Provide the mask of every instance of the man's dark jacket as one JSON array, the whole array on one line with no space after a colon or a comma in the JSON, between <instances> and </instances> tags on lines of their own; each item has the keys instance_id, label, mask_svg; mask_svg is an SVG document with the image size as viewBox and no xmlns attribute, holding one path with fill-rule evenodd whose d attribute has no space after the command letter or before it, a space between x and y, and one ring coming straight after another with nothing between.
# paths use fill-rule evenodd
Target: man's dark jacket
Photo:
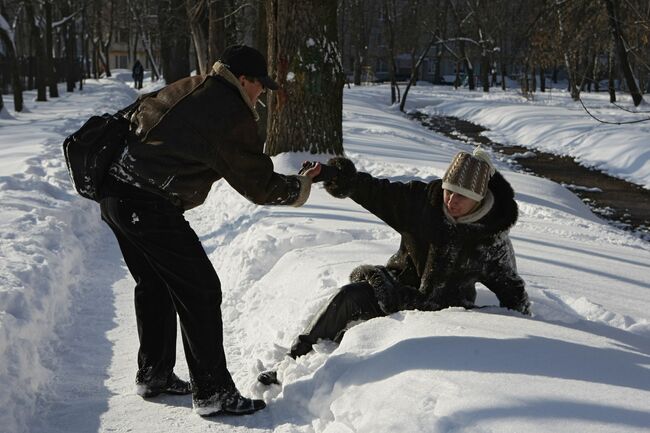
<instances>
[{"instance_id":1,"label":"man's dark jacket","mask_svg":"<svg viewBox=\"0 0 650 433\"><path fill-rule=\"evenodd\" d=\"M353 282L368 281L373 287L384 312L389 313L405 309L435 310L452 306L473 307L476 297L475 283L480 282L496 294L502 306L528 313L528 300L524 282L517 272L514 253L508 232L517 220L518 212L512 187L497 171L488 183L495 202L490 211L476 222L460 224L450 221L443 212L443 198L442 181L401 183L373 177L367 173L357 172L349 159L335 158L329 162L338 168L338 175L325 185L329 193L339 198L349 197L385 222L402 235L399 249L389 260L385 267L364 265L354 270L351 276Z\"/></svg>"},{"instance_id":2,"label":"man's dark jacket","mask_svg":"<svg viewBox=\"0 0 650 433\"><path fill-rule=\"evenodd\" d=\"M167 198L179 207L190 209L203 203L213 183L222 178L241 194L256 204L301 205L308 195L309 181L303 176L284 176L274 172L271 159L263 153L263 144L257 132L256 114L232 75L224 76L213 74L189 77L170 84L151 97L145 97L131 117L132 128L135 132L124 152L111 167L111 174L122 181Z\"/></svg>"}]
</instances>

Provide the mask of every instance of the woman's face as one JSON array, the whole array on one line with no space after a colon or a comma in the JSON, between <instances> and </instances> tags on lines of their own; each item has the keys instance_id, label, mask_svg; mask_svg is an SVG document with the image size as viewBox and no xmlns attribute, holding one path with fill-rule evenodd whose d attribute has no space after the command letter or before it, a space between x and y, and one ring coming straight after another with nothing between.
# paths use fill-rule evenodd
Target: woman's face
<instances>
[{"instance_id":1,"label":"woman's face","mask_svg":"<svg viewBox=\"0 0 650 433\"><path fill-rule=\"evenodd\" d=\"M478 202L460 194L448 190L444 190L443 195L444 204L446 207L448 212L452 217L457 218L467 215L473 211L478 204Z\"/></svg>"}]
</instances>

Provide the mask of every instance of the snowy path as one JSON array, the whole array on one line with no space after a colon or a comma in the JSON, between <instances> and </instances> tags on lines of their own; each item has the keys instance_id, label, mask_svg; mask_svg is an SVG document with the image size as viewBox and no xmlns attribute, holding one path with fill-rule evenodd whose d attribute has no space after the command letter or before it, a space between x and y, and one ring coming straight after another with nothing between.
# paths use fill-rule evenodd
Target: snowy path
<instances>
[{"instance_id":1,"label":"snowy path","mask_svg":"<svg viewBox=\"0 0 650 433\"><path fill-rule=\"evenodd\" d=\"M191 398L165 396L146 402L133 393L137 343L131 281L112 234L99 219L97 205L71 195L60 157L60 139L91 113L125 106L134 93L119 83L105 82L95 87L89 81L87 94L63 97L57 110L36 109L24 115L52 128L21 129L17 118L0 132L3 141L12 133L19 148L2 145L0 150L13 158L0 174L1 220L34 225L29 233L16 232L9 223L1 227L1 245L9 263L35 262L27 271L0 264L2 288L16 285L5 276L25 276L24 287L35 281L44 287L30 298L17 299L11 314L26 316L22 337L4 343L17 353L0 357L0 370L14 363L19 377L11 379L1 370L0 379L10 392L0 401L9 413L0 431L47 433L80 432L348 432L369 433L392 432L646 432L650 422L650 245L602 223L570 192L550 181L505 171L516 190L521 217L512 235L520 271L527 282L535 314L531 319L495 307L477 311L453 309L432 313L404 312L364 323L350 330L340 346L319 344L316 353L291 362L283 357L287 345L359 263L382 263L397 249L398 235L350 200L335 200L316 186L307 205L300 208L254 207L223 182L217 183L205 205L187 213L222 280L225 345L230 368L241 391L265 398L270 407L252 417L203 419L191 413ZM346 92L344 122L345 150L361 170L397 180L441 176L459 144L435 135L385 105L386 88L356 89ZM285 388L264 389L253 382L258 370L278 364ZM303 155L275 158L279 170L293 171ZM179 341L176 372L187 379L187 370ZM480 288L478 303L495 304L495 296ZM22 148L38 156L23 162ZM37 416L28 417L32 403L38 407ZM38 198L39 205L30 213L28 205ZM30 374L42 380L32 384Z\"/></svg>"}]
</instances>

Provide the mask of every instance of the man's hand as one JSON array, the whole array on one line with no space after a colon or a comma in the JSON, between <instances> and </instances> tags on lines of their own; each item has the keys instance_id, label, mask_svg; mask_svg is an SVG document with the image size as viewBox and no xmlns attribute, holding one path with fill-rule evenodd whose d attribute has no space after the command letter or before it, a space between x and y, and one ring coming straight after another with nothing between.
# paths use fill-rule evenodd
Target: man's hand
<instances>
[{"instance_id":1,"label":"man's hand","mask_svg":"<svg viewBox=\"0 0 650 433\"><path fill-rule=\"evenodd\" d=\"M332 181L339 173L339 171L336 167L328 165L313 161L305 161L303 164L301 169L298 174L310 177L313 183L314 182Z\"/></svg>"},{"instance_id":2,"label":"man's hand","mask_svg":"<svg viewBox=\"0 0 650 433\"><path fill-rule=\"evenodd\" d=\"M298 174L309 177L314 182L314 178L318 176L321 172L322 167L319 162L309 161L304 161L301 169Z\"/></svg>"}]
</instances>

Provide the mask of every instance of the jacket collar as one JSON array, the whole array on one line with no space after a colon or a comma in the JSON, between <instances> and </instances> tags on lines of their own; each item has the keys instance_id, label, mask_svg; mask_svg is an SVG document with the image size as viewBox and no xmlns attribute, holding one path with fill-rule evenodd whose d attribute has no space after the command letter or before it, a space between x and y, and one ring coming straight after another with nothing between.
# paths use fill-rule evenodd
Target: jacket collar
<instances>
[{"instance_id":1,"label":"jacket collar","mask_svg":"<svg viewBox=\"0 0 650 433\"><path fill-rule=\"evenodd\" d=\"M239 81L230 71L224 64L219 61L214 63L212 69L211 74L218 76L224 79L229 83L235 87L239 91L240 95L250 110L254 117L257 122L259 119L259 115L255 109L250 99L241 85Z\"/></svg>"}]
</instances>

